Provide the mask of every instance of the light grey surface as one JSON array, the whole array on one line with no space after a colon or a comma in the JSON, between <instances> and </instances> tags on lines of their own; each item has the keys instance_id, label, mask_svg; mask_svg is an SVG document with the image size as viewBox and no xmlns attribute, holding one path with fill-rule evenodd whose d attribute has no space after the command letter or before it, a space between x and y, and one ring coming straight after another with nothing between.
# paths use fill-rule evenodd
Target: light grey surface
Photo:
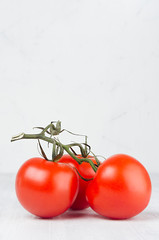
<instances>
[{"instance_id":1,"label":"light grey surface","mask_svg":"<svg viewBox=\"0 0 159 240\"><path fill-rule=\"evenodd\" d=\"M84 240L89 239L94 240L98 239L99 240L126 240L130 239L137 240L135 239L142 240L159 239L159 175L155 174L151 175L153 189L150 204L140 215L128 220L117 221L106 219L98 215L90 209L75 212L69 211L62 215L53 219L46 220L35 217L23 209L19 203L16 197L14 188L15 174L0 174L0 191L1 195L0 200L0 240L9 240L13 239L20 240L36 239L41 240L48 240L55 239L53 240L77 239Z\"/></svg>"}]
</instances>

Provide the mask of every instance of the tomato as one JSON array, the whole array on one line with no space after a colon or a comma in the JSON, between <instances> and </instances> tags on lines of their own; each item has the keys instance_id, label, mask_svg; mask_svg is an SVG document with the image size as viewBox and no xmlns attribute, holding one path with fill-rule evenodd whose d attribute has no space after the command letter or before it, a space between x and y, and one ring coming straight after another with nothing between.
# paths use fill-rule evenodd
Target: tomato
<instances>
[{"instance_id":1,"label":"tomato","mask_svg":"<svg viewBox=\"0 0 159 240\"><path fill-rule=\"evenodd\" d=\"M151 181L148 173L142 164L138 161L132 157L127 155L122 154L118 154L109 158L102 163L99 167L93 180L89 185L86 192L87 199L92 209L96 212L108 218L117 219L125 219L130 218L138 214L145 209L149 202L151 194Z\"/></svg>"},{"instance_id":2,"label":"tomato","mask_svg":"<svg viewBox=\"0 0 159 240\"><path fill-rule=\"evenodd\" d=\"M79 164L69 155L63 155L59 162L66 163L77 169L81 176L85 178L89 179L94 177L95 173L89 163L85 162L81 163L83 164ZM86 181L82 179L79 176L79 189L78 194L73 204L72 203L71 209L76 210L81 210L89 207L89 205L86 199L86 189L90 181ZM91 156L87 156L93 161L96 165L96 163L95 159ZM81 156L79 155L76 157L81 158Z\"/></svg>"},{"instance_id":3,"label":"tomato","mask_svg":"<svg viewBox=\"0 0 159 240\"><path fill-rule=\"evenodd\" d=\"M61 214L67 210L72 204L76 197L78 192L79 178L75 170L74 170L69 166L65 164L48 161L44 159L40 158L32 158L25 162L20 168L17 174L15 183L16 193L19 201L23 207L31 213L37 216L44 218L49 218L54 217Z\"/></svg>"}]
</instances>

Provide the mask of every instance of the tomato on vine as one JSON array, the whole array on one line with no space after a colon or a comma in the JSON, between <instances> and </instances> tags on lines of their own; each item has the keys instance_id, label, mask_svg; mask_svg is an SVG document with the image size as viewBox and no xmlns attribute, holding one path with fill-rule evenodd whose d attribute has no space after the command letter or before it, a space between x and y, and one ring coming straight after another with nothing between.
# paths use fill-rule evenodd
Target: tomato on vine
<instances>
[{"instance_id":1,"label":"tomato on vine","mask_svg":"<svg viewBox=\"0 0 159 240\"><path fill-rule=\"evenodd\" d=\"M148 173L142 164L138 161L132 157L127 155L122 154L118 154L109 158L102 163L99 167L96 173L94 178L88 186L86 193L87 199L92 209L98 213L108 218L117 219L125 219L130 218L138 214L145 209L149 202L151 194L151 181Z\"/></svg>"},{"instance_id":2,"label":"tomato on vine","mask_svg":"<svg viewBox=\"0 0 159 240\"><path fill-rule=\"evenodd\" d=\"M74 168L77 169L78 173L84 178L87 179L86 180L82 179L83 178L79 177L79 188L77 196L71 207L72 210L81 210L89 207L88 201L86 199L86 190L88 186L88 185L91 181L92 180L86 181L88 178L89 179L93 179L95 173L92 168L90 164L86 162L81 163L83 164L79 164L69 155L63 155L59 160L58 162L64 163L68 164ZM91 156L87 156L87 158L91 159L94 164L96 164L96 160ZM80 155L77 156L79 159L83 157Z\"/></svg>"},{"instance_id":3,"label":"tomato on vine","mask_svg":"<svg viewBox=\"0 0 159 240\"><path fill-rule=\"evenodd\" d=\"M85 138L85 143L73 143L65 145L60 142L55 136L61 134L64 130L74 135L80 134L74 134L67 130L61 128L61 122L57 121L55 126L52 121L46 128L37 127L43 131L37 134L27 134L23 133L12 138L11 142L22 139L37 139L43 158L33 158L25 162L18 171L16 179L16 190L17 196L20 202L25 209L39 217L48 218L57 216L63 213L69 208L76 210L84 209L90 206L96 212L108 218L115 219L126 219L135 216L144 210L147 206L150 200L151 192L151 181L148 173L142 164L133 157L123 154L117 154L107 159L101 164L96 155L92 153L90 146L87 143L87 136L83 135ZM52 160L48 159L40 143L41 139L46 142L52 144ZM74 146L80 150L80 154L78 156L74 150ZM68 155L63 155L65 151Z\"/></svg>"},{"instance_id":4,"label":"tomato on vine","mask_svg":"<svg viewBox=\"0 0 159 240\"><path fill-rule=\"evenodd\" d=\"M78 176L75 170L74 170L69 166L65 164L48 161L44 159L40 158L32 158L25 162L20 168L17 174L15 186L18 199L22 206L31 213L37 216L44 218L51 218L59 215L65 212L73 203L76 197L78 192L79 180Z\"/></svg>"},{"instance_id":5,"label":"tomato on vine","mask_svg":"<svg viewBox=\"0 0 159 240\"><path fill-rule=\"evenodd\" d=\"M33 158L25 162L18 171L16 178L16 185L15 183L17 197L24 208L35 215L44 218L49 218L57 216L61 214L71 207L73 209L83 209L88 207L85 194L86 188L88 184L83 179L87 180L93 177L99 163L97 158L88 157L88 152L90 152L90 148L87 143L87 139L86 135L84 144L75 143L64 145L55 136L60 134L64 130L72 134L72 133L64 129L61 130L61 122L58 120L55 126L52 121L46 128L39 127L37 128L43 130L38 134L27 134L23 133L13 137L11 141L14 141L22 139L37 139L38 141L41 153L44 158ZM48 159L41 145L40 140L42 140L52 144L52 160ZM74 153L73 147L79 147L82 156L77 156ZM64 150L70 155L66 156L63 156ZM75 167L73 169L71 165Z\"/></svg>"}]
</instances>

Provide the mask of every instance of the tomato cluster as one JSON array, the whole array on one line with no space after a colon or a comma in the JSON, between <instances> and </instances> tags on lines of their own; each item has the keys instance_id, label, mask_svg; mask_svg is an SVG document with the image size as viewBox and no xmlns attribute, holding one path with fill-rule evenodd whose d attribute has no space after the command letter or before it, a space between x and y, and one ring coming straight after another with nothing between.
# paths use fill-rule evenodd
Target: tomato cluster
<instances>
[{"instance_id":1,"label":"tomato cluster","mask_svg":"<svg viewBox=\"0 0 159 240\"><path fill-rule=\"evenodd\" d=\"M69 154L61 155L62 150L56 154L54 161L47 160L43 158L32 158L25 162L20 168L16 176L15 188L18 199L21 204L26 210L35 215L42 218L51 218L60 215L70 208L73 210L81 210L90 207L99 214L112 219L125 219L130 218L140 213L145 209L149 202L151 194L151 181L148 173L144 166L138 161L132 157L124 154L118 154L110 157L101 163L97 160L96 156L82 156L82 154L74 156L65 145L57 143L60 148L64 147ZM24 134L13 139L14 140L25 138L35 138L35 136L27 135ZM36 138L46 140L48 141L48 138L42 138L42 135L36 135ZM82 147L79 148L83 151Z\"/></svg>"}]
</instances>

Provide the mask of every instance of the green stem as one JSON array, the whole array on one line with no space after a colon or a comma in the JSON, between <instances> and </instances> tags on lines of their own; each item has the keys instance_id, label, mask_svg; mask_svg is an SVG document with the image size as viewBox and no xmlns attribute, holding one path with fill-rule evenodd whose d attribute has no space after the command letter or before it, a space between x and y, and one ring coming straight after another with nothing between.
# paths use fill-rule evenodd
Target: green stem
<instances>
[{"instance_id":1,"label":"green stem","mask_svg":"<svg viewBox=\"0 0 159 240\"><path fill-rule=\"evenodd\" d=\"M46 128L45 127L41 133L42 135L46 133L44 132L48 132L47 131L50 127L51 124L49 124Z\"/></svg>"},{"instance_id":2,"label":"green stem","mask_svg":"<svg viewBox=\"0 0 159 240\"><path fill-rule=\"evenodd\" d=\"M67 145L63 145L62 143L62 145L66 152L80 164L83 162L85 162L89 163L94 171L95 173L97 170L97 168L94 164L91 159L87 158L80 158L80 159L71 152L69 148L69 144L67 147Z\"/></svg>"},{"instance_id":3,"label":"green stem","mask_svg":"<svg viewBox=\"0 0 159 240\"><path fill-rule=\"evenodd\" d=\"M27 134L23 133L12 138L11 141L12 142L17 140L26 139L38 139L54 144L54 143L56 140L56 144L60 146L61 145L66 152L74 159L80 164L83 162L85 162L89 163L94 171L95 172L97 171L97 167L95 165L92 161L91 159L87 158L80 158L80 159L71 152L69 148L70 148L69 145L66 145L62 144L55 139L55 138L53 139L48 137L44 134L49 127L49 125L39 134Z\"/></svg>"},{"instance_id":4,"label":"green stem","mask_svg":"<svg viewBox=\"0 0 159 240\"><path fill-rule=\"evenodd\" d=\"M87 179L89 178L84 178L79 172L76 168L74 168L79 176L81 176L79 177L85 181L89 181L93 180L93 178Z\"/></svg>"},{"instance_id":5,"label":"green stem","mask_svg":"<svg viewBox=\"0 0 159 240\"><path fill-rule=\"evenodd\" d=\"M87 138L89 137L85 136L85 151L87 154Z\"/></svg>"}]
</instances>

